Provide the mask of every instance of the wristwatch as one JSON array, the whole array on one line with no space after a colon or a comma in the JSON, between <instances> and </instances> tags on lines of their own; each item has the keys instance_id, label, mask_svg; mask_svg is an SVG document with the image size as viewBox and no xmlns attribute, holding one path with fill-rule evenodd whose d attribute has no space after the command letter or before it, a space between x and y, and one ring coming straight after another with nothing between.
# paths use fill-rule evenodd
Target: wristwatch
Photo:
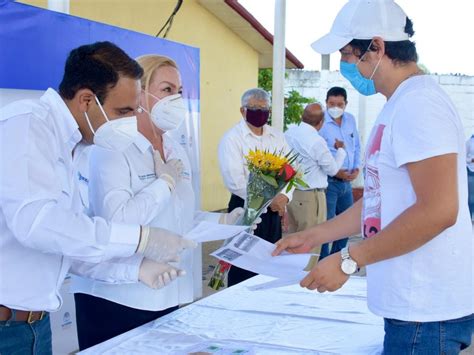
<instances>
[{"instance_id":1,"label":"wristwatch","mask_svg":"<svg viewBox=\"0 0 474 355\"><path fill-rule=\"evenodd\" d=\"M358 265L357 264L351 257L349 253L349 247L347 246L341 250L341 270L347 275L351 275L355 273L358 269Z\"/></svg>"}]
</instances>

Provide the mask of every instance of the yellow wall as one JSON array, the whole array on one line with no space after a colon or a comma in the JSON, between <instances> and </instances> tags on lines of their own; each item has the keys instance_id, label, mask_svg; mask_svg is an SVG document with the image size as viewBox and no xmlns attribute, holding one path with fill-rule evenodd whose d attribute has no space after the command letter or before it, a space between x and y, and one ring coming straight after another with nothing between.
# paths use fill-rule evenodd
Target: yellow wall
<instances>
[{"instance_id":1,"label":"yellow wall","mask_svg":"<svg viewBox=\"0 0 474 355\"><path fill-rule=\"evenodd\" d=\"M167 39L199 47L201 56L201 146L202 208L206 210L216 210L226 207L229 195L222 182L217 159L217 145L224 132L240 120L240 96L246 89L257 86L258 72L258 53L230 30L223 23L194 0L185 0L179 12L175 17L174 22ZM81 17L152 35L156 35L174 8L176 0L70 0L70 14ZM43 7L47 7L47 0L25 0L21 2Z\"/></svg>"}]
</instances>

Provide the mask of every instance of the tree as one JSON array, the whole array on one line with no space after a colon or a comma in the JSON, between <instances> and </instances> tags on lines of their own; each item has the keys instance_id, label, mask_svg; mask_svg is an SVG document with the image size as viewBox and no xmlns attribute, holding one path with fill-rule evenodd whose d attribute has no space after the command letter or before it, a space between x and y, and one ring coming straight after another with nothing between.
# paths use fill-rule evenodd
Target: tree
<instances>
[{"instance_id":1,"label":"tree","mask_svg":"<svg viewBox=\"0 0 474 355\"><path fill-rule=\"evenodd\" d=\"M296 90L292 90L285 95L284 104L284 130L286 130L289 124L296 124L301 122L301 116L303 112L305 105L317 101L313 98L307 98L303 96ZM258 86L264 90L271 93L272 89L272 68L267 68L265 69L260 69L258 79ZM271 117L269 122L271 125ZM284 77L287 77L286 73Z\"/></svg>"}]
</instances>

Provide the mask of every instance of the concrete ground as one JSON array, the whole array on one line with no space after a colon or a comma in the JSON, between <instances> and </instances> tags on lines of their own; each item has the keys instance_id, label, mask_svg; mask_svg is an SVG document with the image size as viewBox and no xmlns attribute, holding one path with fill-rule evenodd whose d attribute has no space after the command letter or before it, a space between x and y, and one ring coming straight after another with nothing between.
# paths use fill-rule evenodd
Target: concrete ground
<instances>
[{"instance_id":1,"label":"concrete ground","mask_svg":"<svg viewBox=\"0 0 474 355\"><path fill-rule=\"evenodd\" d=\"M212 274L214 266L215 266L218 260L211 256L209 254L217 249L222 245L222 241L218 241L216 242L210 242L204 243L202 248L203 254L202 258L203 262L203 297L206 297L212 294L221 291L215 291L209 287L207 285ZM474 334L473 336L472 345L467 349L461 352L462 355L474 355ZM365 276L365 268L362 268L358 274L361 276ZM222 288L222 290L226 288Z\"/></svg>"}]
</instances>

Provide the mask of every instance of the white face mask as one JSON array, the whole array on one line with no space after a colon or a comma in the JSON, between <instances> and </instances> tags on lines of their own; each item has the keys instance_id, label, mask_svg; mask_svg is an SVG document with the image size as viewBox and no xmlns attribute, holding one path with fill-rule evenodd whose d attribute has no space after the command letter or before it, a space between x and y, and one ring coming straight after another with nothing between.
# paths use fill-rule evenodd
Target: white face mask
<instances>
[{"instance_id":1,"label":"white face mask","mask_svg":"<svg viewBox=\"0 0 474 355\"><path fill-rule=\"evenodd\" d=\"M181 125L185 118L186 112L187 111L185 107L183 98L182 98L181 94L170 95L160 99L159 99L148 92L148 94L153 97L160 101L154 104L150 113L150 117L154 124L160 129L165 132L178 128Z\"/></svg>"},{"instance_id":2,"label":"white face mask","mask_svg":"<svg viewBox=\"0 0 474 355\"><path fill-rule=\"evenodd\" d=\"M344 112L344 109L337 107L332 107L327 109L328 114L333 118L338 118L342 116Z\"/></svg>"},{"instance_id":3,"label":"white face mask","mask_svg":"<svg viewBox=\"0 0 474 355\"><path fill-rule=\"evenodd\" d=\"M99 127L96 132L92 127L87 112L84 112L87 122L94 135L93 141L95 145L99 146L105 149L116 151L122 151L132 144L138 135L137 122L136 116L133 116L109 120L98 99L94 97L100 109L106 120L106 122Z\"/></svg>"}]
</instances>

